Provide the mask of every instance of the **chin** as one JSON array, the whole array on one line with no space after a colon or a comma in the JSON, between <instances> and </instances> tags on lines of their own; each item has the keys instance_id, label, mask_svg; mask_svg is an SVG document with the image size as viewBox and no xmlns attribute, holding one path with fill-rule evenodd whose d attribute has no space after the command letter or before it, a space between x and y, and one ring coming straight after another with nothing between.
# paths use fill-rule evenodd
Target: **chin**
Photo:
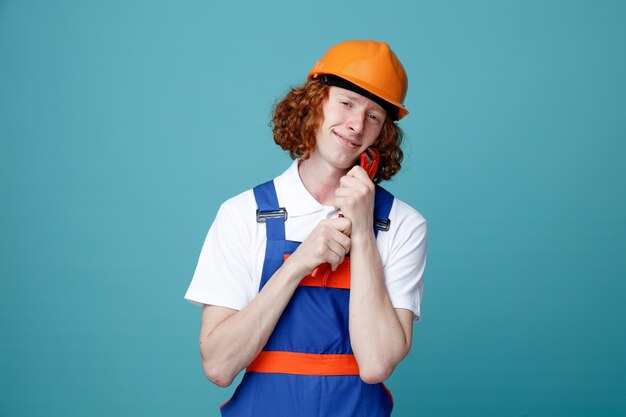
<instances>
[{"instance_id":1,"label":"chin","mask_svg":"<svg viewBox=\"0 0 626 417\"><path fill-rule=\"evenodd\" d=\"M341 169L348 170L358 163L358 157L354 157L356 158L348 159L349 160L344 159L339 162L338 161L337 167Z\"/></svg>"}]
</instances>

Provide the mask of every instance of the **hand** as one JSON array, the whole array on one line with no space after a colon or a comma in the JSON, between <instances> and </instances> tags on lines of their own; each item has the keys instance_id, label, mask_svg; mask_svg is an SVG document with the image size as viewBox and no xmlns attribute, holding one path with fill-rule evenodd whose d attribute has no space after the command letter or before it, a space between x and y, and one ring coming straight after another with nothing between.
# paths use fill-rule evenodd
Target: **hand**
<instances>
[{"instance_id":1,"label":"hand","mask_svg":"<svg viewBox=\"0 0 626 417\"><path fill-rule=\"evenodd\" d=\"M286 262L293 263L302 278L310 274L315 267L321 264L329 263L333 272L343 262L345 255L349 252L350 248L351 220L345 218L336 218L321 221L312 232L307 239L299 245L298 249L288 258Z\"/></svg>"},{"instance_id":2,"label":"hand","mask_svg":"<svg viewBox=\"0 0 626 417\"><path fill-rule=\"evenodd\" d=\"M373 216L374 206L375 186L368 176L365 170L359 166L355 166L344 176L340 179L340 187L336 190L334 204L342 213L345 217L351 220L352 224L352 233L356 234L373 231Z\"/></svg>"}]
</instances>

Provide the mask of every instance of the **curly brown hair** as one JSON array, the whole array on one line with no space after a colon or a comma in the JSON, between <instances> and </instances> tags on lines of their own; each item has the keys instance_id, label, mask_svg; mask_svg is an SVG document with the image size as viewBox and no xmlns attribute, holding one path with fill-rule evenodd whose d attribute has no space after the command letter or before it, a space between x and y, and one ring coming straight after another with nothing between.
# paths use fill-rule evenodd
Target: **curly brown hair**
<instances>
[{"instance_id":1,"label":"curly brown hair","mask_svg":"<svg viewBox=\"0 0 626 417\"><path fill-rule=\"evenodd\" d=\"M317 132L323 120L322 104L328 96L329 86L314 79L308 81L302 85L291 89L283 99L275 105L270 125L273 129L274 141L284 150L288 151L292 159L298 158L307 159L315 147ZM403 136L403 131L390 117L386 117L380 134L373 145L378 148L381 157L378 171L373 181L377 183L391 178L400 170L403 157L403 153L400 147Z\"/></svg>"}]
</instances>

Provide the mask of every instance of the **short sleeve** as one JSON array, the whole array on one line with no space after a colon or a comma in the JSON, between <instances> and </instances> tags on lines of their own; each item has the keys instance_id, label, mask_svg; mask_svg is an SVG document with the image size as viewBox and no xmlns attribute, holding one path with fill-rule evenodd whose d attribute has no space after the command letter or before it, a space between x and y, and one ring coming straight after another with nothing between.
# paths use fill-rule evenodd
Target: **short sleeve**
<instances>
[{"instance_id":1,"label":"short sleeve","mask_svg":"<svg viewBox=\"0 0 626 417\"><path fill-rule=\"evenodd\" d=\"M402 308L411 310L414 314L414 321L420 320L420 306L423 290L423 278L427 254L427 222L418 212L399 200L395 200L394 205L396 223L394 233L389 242L388 255L384 265L385 279L389 295L394 308Z\"/></svg>"},{"instance_id":2,"label":"short sleeve","mask_svg":"<svg viewBox=\"0 0 626 417\"><path fill-rule=\"evenodd\" d=\"M251 271L251 239L246 210L241 208L251 196L251 191L249 196L243 194L224 203L220 208L204 242L192 280L185 295L185 299L192 303L199 305L214 305L239 310L246 306L254 296Z\"/></svg>"}]
</instances>

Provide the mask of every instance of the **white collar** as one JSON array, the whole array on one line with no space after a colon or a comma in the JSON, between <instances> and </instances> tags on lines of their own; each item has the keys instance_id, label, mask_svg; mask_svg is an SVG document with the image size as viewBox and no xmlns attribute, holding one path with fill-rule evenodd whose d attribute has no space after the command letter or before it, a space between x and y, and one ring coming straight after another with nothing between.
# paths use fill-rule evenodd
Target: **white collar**
<instances>
[{"instance_id":1,"label":"white collar","mask_svg":"<svg viewBox=\"0 0 626 417\"><path fill-rule=\"evenodd\" d=\"M298 167L300 160L296 159L284 173L277 177L274 181L275 186L280 207L285 207L290 217L307 215L313 213L324 210L329 211L336 210L332 207L322 205L313 197L305 187L301 179L298 171Z\"/></svg>"}]
</instances>

